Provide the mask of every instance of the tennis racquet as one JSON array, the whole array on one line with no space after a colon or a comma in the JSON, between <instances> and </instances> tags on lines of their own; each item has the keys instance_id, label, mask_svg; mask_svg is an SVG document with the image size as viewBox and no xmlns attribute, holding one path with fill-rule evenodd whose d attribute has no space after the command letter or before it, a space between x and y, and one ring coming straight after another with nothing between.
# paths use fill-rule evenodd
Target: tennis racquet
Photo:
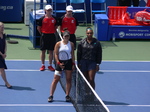
<instances>
[{"instance_id":1,"label":"tennis racquet","mask_svg":"<svg viewBox=\"0 0 150 112\"><path fill-rule=\"evenodd\" d=\"M60 51L59 54L59 60L68 60L69 58L68 53L65 51Z\"/></svg>"},{"instance_id":2,"label":"tennis racquet","mask_svg":"<svg viewBox=\"0 0 150 112\"><path fill-rule=\"evenodd\" d=\"M58 55L58 56L60 63L62 63L65 68L65 66L68 62L69 58L69 57L68 53L65 51L60 51ZM64 71L64 69L62 69L62 72L61 77L63 77Z\"/></svg>"}]
</instances>

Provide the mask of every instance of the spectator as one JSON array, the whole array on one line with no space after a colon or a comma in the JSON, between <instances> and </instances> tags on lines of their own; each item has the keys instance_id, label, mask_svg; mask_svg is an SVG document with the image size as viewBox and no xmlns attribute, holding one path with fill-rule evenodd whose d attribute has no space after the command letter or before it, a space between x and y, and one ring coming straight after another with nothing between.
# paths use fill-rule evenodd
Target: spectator
<instances>
[{"instance_id":1,"label":"spectator","mask_svg":"<svg viewBox=\"0 0 150 112\"><path fill-rule=\"evenodd\" d=\"M7 69L7 66L5 62L7 48L6 41L6 35L4 33L4 25L1 21L0 24L0 76L1 74L3 81L4 79L5 85L8 89L11 89L12 87L8 82L6 76L5 69Z\"/></svg>"}]
</instances>

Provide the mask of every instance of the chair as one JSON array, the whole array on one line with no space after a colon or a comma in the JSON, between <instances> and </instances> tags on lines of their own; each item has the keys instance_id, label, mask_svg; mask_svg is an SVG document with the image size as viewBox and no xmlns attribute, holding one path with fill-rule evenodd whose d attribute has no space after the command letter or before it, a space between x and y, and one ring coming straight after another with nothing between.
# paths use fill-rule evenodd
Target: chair
<instances>
[{"instance_id":1,"label":"chair","mask_svg":"<svg viewBox=\"0 0 150 112\"><path fill-rule=\"evenodd\" d=\"M79 14L84 14L84 21L86 24L87 25L86 11L86 7L85 0L70 0L70 5L72 5L74 10L73 11L74 14L78 13Z\"/></svg>"},{"instance_id":2,"label":"chair","mask_svg":"<svg viewBox=\"0 0 150 112\"><path fill-rule=\"evenodd\" d=\"M90 4L91 16L91 25L93 22L93 15L96 13L106 13L106 0L90 0Z\"/></svg>"},{"instance_id":3,"label":"chair","mask_svg":"<svg viewBox=\"0 0 150 112\"><path fill-rule=\"evenodd\" d=\"M56 13L66 13L67 0L53 0L53 4L55 16L58 14Z\"/></svg>"}]
</instances>

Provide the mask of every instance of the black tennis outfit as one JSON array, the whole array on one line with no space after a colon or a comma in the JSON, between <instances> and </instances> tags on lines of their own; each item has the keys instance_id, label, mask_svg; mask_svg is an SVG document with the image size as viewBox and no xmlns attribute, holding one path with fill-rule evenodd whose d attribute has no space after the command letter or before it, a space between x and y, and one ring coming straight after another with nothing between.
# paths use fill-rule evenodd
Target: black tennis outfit
<instances>
[{"instance_id":1,"label":"black tennis outfit","mask_svg":"<svg viewBox=\"0 0 150 112\"><path fill-rule=\"evenodd\" d=\"M82 39L78 45L77 54L77 60L78 64L82 64L81 65L83 64L81 63L83 60L86 61L92 61L88 64L92 64L92 62L96 62L95 63L95 65L97 64L101 64L102 58L102 50L100 42L95 38L94 37L91 43L89 43L87 42L87 38L83 38L85 39ZM86 67L85 65L84 67Z\"/></svg>"},{"instance_id":2,"label":"black tennis outfit","mask_svg":"<svg viewBox=\"0 0 150 112\"><path fill-rule=\"evenodd\" d=\"M3 38L0 38L0 52L4 54L6 45L6 38L5 34L3 34ZM7 69L6 62L5 64L5 60L0 54L0 68L2 68Z\"/></svg>"},{"instance_id":3,"label":"black tennis outfit","mask_svg":"<svg viewBox=\"0 0 150 112\"><path fill-rule=\"evenodd\" d=\"M61 42L63 41L61 41L59 51L62 51L60 49L63 48L63 50L68 53L68 57L70 55L69 59L67 61L63 61L59 60L60 63L64 62L65 64L64 70L72 70L72 65L73 67L72 62L71 51L72 49L70 41L67 41L69 42L65 45ZM62 70L58 64L56 64L56 70L58 71L62 71ZM67 52L67 51L68 51L69 52Z\"/></svg>"}]
</instances>

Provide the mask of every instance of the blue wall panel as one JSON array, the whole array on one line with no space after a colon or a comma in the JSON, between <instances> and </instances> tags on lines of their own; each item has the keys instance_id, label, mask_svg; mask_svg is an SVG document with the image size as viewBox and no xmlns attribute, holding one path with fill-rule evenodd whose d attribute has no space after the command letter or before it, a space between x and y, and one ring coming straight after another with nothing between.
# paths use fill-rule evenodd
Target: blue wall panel
<instances>
[{"instance_id":1,"label":"blue wall panel","mask_svg":"<svg viewBox=\"0 0 150 112\"><path fill-rule=\"evenodd\" d=\"M18 22L22 21L22 16L21 11L22 13L22 0L13 0L13 2L9 0L0 0L0 13L1 17L0 15L0 21L5 22Z\"/></svg>"},{"instance_id":2,"label":"blue wall panel","mask_svg":"<svg viewBox=\"0 0 150 112\"><path fill-rule=\"evenodd\" d=\"M20 13L24 12L24 1L26 0L13 0L13 2L10 0L0 0L0 15L4 15L2 16L0 16L0 21L9 22L17 22L22 20L22 17L20 16L24 15ZM89 23L91 19L89 18L91 17L90 14L90 0L84 0L86 1L87 11L87 20ZM117 0L106 0L106 5L109 6L116 6L117 2ZM140 0L140 5L138 6L145 6L145 0ZM50 3L51 3L52 0L46 0ZM81 16L77 16L77 18L81 19L82 18L78 18ZM69 0L67 0L68 2L69 5ZM42 1L44 0L40 0Z\"/></svg>"}]
</instances>

